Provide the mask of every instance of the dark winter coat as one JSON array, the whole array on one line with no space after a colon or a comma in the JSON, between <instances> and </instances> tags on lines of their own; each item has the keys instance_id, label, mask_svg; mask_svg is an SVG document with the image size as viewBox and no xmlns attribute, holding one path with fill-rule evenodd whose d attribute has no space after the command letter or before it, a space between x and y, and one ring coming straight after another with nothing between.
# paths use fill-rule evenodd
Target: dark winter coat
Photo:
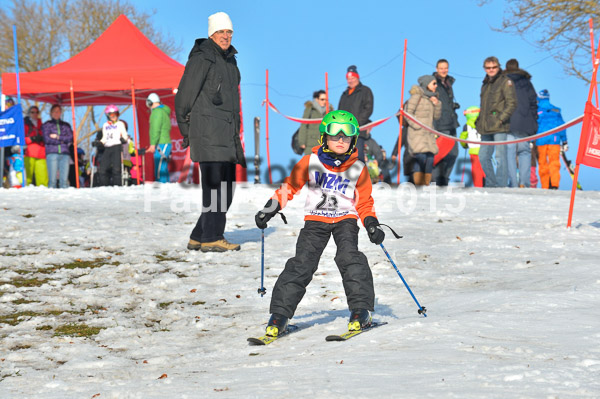
<instances>
[{"instance_id":1,"label":"dark winter coat","mask_svg":"<svg viewBox=\"0 0 600 399\"><path fill-rule=\"evenodd\" d=\"M525 71L520 69L515 71L506 72L508 78L513 81L517 98L517 108L513 113L510 120L510 126L511 132L521 136L527 136L535 134L538 128L537 115L538 110L537 101L537 94L531 82L531 75Z\"/></svg>"},{"instance_id":2,"label":"dark winter coat","mask_svg":"<svg viewBox=\"0 0 600 399\"><path fill-rule=\"evenodd\" d=\"M61 120L50 119L50 120L44 123L41 127L46 150L46 154L54 153L63 154L69 154L69 146L73 141L73 132L70 124ZM51 138L50 134L57 134L58 138Z\"/></svg>"},{"instance_id":3,"label":"dark winter coat","mask_svg":"<svg viewBox=\"0 0 600 399\"><path fill-rule=\"evenodd\" d=\"M343 92L339 102L338 109L350 112L357 118L360 126L361 126L370 122L370 117L373 111L374 101L371 89L359 82L359 83L351 94L349 94L349 87ZM359 136L366 138L366 132L361 131Z\"/></svg>"},{"instance_id":4,"label":"dark winter coat","mask_svg":"<svg viewBox=\"0 0 600 399\"><path fill-rule=\"evenodd\" d=\"M458 119L455 109L456 109L455 104L456 104L453 92L453 84L455 80L452 76L448 75L444 80L437 73L433 73L433 75L436 79L437 85L436 93L438 94L438 98L442 104L442 113L440 118L434 121L434 128L441 132L446 131L455 132L455 129L459 126Z\"/></svg>"},{"instance_id":5,"label":"dark winter coat","mask_svg":"<svg viewBox=\"0 0 600 399\"><path fill-rule=\"evenodd\" d=\"M482 135L498 133L506 133L511 132L510 125L510 119L517 106L517 99L514 84L500 69L498 73L491 79L487 74L483 82L480 95L480 113L476 123L476 129Z\"/></svg>"},{"instance_id":6,"label":"dark winter coat","mask_svg":"<svg viewBox=\"0 0 600 399\"><path fill-rule=\"evenodd\" d=\"M300 124L298 140L300 145L305 145L304 151L304 155L308 155L312 153L312 147L319 145L320 135L321 135L319 129L320 124ZM307 101L305 104L305 109L303 114L303 118L308 119L321 119L325 115L318 109L317 109L312 101ZM329 109L330 112L334 110L330 104Z\"/></svg>"},{"instance_id":7,"label":"dark winter coat","mask_svg":"<svg viewBox=\"0 0 600 399\"><path fill-rule=\"evenodd\" d=\"M197 39L190 53L175 99L175 112L181 135L189 141L191 158L194 162L231 162L247 166L239 135L240 129L240 100L239 93L240 75L235 56L237 52L233 46L224 52L212 39Z\"/></svg>"}]
</instances>

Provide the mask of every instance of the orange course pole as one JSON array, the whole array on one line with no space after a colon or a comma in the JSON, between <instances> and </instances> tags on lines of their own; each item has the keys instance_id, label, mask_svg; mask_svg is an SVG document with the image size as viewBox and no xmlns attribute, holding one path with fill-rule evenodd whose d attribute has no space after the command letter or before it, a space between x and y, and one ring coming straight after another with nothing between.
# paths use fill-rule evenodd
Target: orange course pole
<instances>
[{"instance_id":1,"label":"orange course pole","mask_svg":"<svg viewBox=\"0 0 600 399\"><path fill-rule=\"evenodd\" d=\"M589 25L591 44L591 45L592 67L594 64L595 59L594 42L593 21L591 17L589 20ZM598 95L598 91L596 87L594 87L594 89L596 100L596 107L600 106Z\"/></svg>"},{"instance_id":2,"label":"orange course pole","mask_svg":"<svg viewBox=\"0 0 600 399\"><path fill-rule=\"evenodd\" d=\"M134 146L136 162L136 166L138 170L136 174L136 181L138 186L140 183L140 178L139 178L141 171L141 165L138 164L140 160L138 156L137 131L137 117L135 99L135 91L134 80L135 79L131 78L131 87L132 109L133 114L134 136Z\"/></svg>"},{"instance_id":3,"label":"orange course pole","mask_svg":"<svg viewBox=\"0 0 600 399\"><path fill-rule=\"evenodd\" d=\"M399 133L398 137L397 158L398 165L397 174L397 183L400 184L401 155L402 137L403 117L403 113L401 111L399 118ZM406 60L407 42L406 38L404 42L403 63L402 73L401 90L401 104L400 108L403 112L404 97L405 70Z\"/></svg>"},{"instance_id":4,"label":"orange course pole","mask_svg":"<svg viewBox=\"0 0 600 399\"><path fill-rule=\"evenodd\" d=\"M79 179L78 156L78 151L77 134L75 114L74 92L72 80L70 82L70 94L72 114L73 141L74 151L74 160L76 183L76 187L80 189Z\"/></svg>"},{"instance_id":5,"label":"orange course pole","mask_svg":"<svg viewBox=\"0 0 600 399\"><path fill-rule=\"evenodd\" d=\"M269 108L270 104L269 99L269 72L266 68L266 143L267 159L268 167L269 183L272 184L272 179L270 159L269 144Z\"/></svg>"}]
</instances>

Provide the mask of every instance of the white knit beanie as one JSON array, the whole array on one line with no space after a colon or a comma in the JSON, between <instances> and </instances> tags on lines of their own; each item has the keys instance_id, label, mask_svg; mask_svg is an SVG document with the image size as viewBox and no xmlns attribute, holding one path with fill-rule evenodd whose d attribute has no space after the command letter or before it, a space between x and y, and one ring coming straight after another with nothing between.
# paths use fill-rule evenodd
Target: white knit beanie
<instances>
[{"instance_id":1,"label":"white knit beanie","mask_svg":"<svg viewBox=\"0 0 600 399\"><path fill-rule=\"evenodd\" d=\"M208 37L211 37L216 31L223 30L233 30L232 22L230 18L227 13L222 12L218 12L209 16L208 21Z\"/></svg>"}]
</instances>

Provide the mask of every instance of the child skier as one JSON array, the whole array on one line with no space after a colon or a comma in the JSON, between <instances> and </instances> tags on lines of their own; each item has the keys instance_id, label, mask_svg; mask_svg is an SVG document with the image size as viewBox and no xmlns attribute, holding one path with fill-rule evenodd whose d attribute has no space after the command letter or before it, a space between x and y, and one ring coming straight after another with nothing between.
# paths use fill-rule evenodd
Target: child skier
<instances>
[{"instance_id":1,"label":"child skier","mask_svg":"<svg viewBox=\"0 0 600 399\"><path fill-rule=\"evenodd\" d=\"M386 236L379 226L374 209L374 202L371 195L372 187L367 166L358 158L356 146L360 128L355 117L350 112L338 110L325 115L320 125L320 145L313 148L312 154L304 156L294 167L291 173L265 206L254 218L259 229L265 229L269 220L275 215L307 184L308 193L305 205L305 225L298 237L295 256L288 260L274 287L270 307L271 316L267 328L266 334L274 337L285 331L317 268L322 253L332 234L337 247L335 261L341 274L350 312L349 330L359 330L371 325L371 313L374 307L374 293L373 280L366 256L358 250L358 217L362 220L371 241L379 246Z\"/></svg>"},{"instance_id":2,"label":"child skier","mask_svg":"<svg viewBox=\"0 0 600 399\"><path fill-rule=\"evenodd\" d=\"M120 113L118 107L112 104L105 107L105 112L107 119L102 128L102 135L101 142L104 148L104 152L100 162L98 173L100 184L106 186L111 185L122 186L122 144L127 143L128 137L126 127L123 121L119 120Z\"/></svg>"}]
</instances>

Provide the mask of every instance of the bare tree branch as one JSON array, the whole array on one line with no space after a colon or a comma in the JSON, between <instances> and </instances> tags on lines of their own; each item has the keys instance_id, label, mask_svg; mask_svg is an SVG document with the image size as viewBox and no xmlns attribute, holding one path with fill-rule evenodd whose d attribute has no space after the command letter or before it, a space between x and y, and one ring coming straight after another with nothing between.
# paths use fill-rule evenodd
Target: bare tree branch
<instances>
[{"instance_id":1,"label":"bare tree branch","mask_svg":"<svg viewBox=\"0 0 600 399\"><path fill-rule=\"evenodd\" d=\"M506 0L509 6L505 13L501 27L494 30L516 34L524 38L533 38L537 47L551 53L556 60L560 63L567 74L583 80L589 83L592 68L591 63L591 47L589 39L589 31L588 22L591 17L596 28L600 28L600 2L596 0ZM478 6L484 6L494 0L478 0ZM595 35L597 40L599 35Z\"/></svg>"}]
</instances>

